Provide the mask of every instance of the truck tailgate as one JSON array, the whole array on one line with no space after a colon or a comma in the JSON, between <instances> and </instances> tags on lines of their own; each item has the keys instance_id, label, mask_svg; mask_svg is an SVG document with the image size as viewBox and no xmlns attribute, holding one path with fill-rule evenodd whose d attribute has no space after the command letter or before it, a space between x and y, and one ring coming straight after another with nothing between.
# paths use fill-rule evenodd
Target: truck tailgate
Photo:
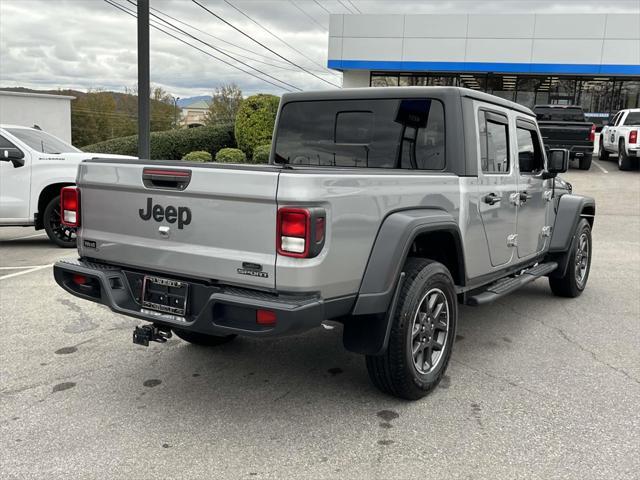
<instances>
[{"instance_id":1,"label":"truck tailgate","mask_svg":"<svg viewBox=\"0 0 640 480\"><path fill-rule=\"evenodd\" d=\"M573 122L562 122L540 121L538 123L545 144L558 145L566 144L573 145L586 144L590 143L591 123Z\"/></svg>"},{"instance_id":2,"label":"truck tailgate","mask_svg":"<svg viewBox=\"0 0 640 480\"><path fill-rule=\"evenodd\" d=\"M275 289L276 195L279 171L277 167L226 166L222 165L167 162L122 162L91 160L80 165L78 175L81 198L81 228L78 235L80 255L111 263L155 271L166 272L167 276L190 277ZM162 180L166 174L177 171L182 177L177 177L182 184Z\"/></svg>"}]
</instances>

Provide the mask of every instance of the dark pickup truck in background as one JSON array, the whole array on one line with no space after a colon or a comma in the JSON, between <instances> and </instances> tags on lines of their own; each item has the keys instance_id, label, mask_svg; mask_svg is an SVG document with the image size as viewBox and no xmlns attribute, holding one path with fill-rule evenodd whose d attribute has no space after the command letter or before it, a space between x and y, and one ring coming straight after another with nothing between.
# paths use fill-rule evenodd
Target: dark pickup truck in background
<instances>
[{"instance_id":1,"label":"dark pickup truck in background","mask_svg":"<svg viewBox=\"0 0 640 480\"><path fill-rule=\"evenodd\" d=\"M572 105L536 105L533 109L536 116L543 140L546 149L556 148L567 149L570 153L570 160L578 160L580 170L589 170L592 160L595 135L595 124L587 121L584 112L581 107Z\"/></svg>"}]
</instances>

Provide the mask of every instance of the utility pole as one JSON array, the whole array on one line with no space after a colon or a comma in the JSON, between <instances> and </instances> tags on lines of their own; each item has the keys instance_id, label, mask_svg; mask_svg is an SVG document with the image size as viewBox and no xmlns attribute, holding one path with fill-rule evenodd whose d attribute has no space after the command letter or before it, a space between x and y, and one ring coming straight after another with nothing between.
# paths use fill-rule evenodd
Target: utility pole
<instances>
[{"instance_id":1,"label":"utility pole","mask_svg":"<svg viewBox=\"0 0 640 480\"><path fill-rule=\"evenodd\" d=\"M138 79L138 157L142 159L150 159L150 74L149 51L149 0L137 0L137 31Z\"/></svg>"},{"instance_id":2,"label":"utility pole","mask_svg":"<svg viewBox=\"0 0 640 480\"><path fill-rule=\"evenodd\" d=\"M174 128L179 128L178 117L178 108L177 103L180 99L180 97L174 97Z\"/></svg>"}]
</instances>

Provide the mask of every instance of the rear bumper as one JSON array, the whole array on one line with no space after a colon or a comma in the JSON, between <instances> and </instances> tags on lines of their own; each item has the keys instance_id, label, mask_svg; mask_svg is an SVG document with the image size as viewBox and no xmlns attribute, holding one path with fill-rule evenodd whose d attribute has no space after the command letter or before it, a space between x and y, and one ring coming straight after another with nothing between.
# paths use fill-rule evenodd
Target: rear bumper
<instances>
[{"instance_id":1,"label":"rear bumper","mask_svg":"<svg viewBox=\"0 0 640 480\"><path fill-rule=\"evenodd\" d=\"M54 264L54 276L57 283L68 292L78 297L105 305L115 312L171 328L177 328L214 335L276 336L297 333L319 326L325 318L325 302L316 294L297 295L281 295L240 288L220 286L187 281L190 285L189 308L184 319L166 314L145 312L139 302L140 293L138 281L144 274L109 265L96 263L81 259L64 259ZM275 312L277 322L272 326L258 325L256 321L256 309L266 309ZM89 285L79 285L73 281L74 275L83 275L90 279ZM155 272L145 272L155 276Z\"/></svg>"},{"instance_id":2,"label":"rear bumper","mask_svg":"<svg viewBox=\"0 0 640 480\"><path fill-rule=\"evenodd\" d=\"M570 157L573 157L572 158L585 156L594 154L593 153L593 146L574 146L570 148L569 149Z\"/></svg>"},{"instance_id":3,"label":"rear bumper","mask_svg":"<svg viewBox=\"0 0 640 480\"><path fill-rule=\"evenodd\" d=\"M593 154L594 147L593 144L576 145L556 144L550 143L545 145L547 149L552 149L556 148L569 150L570 158L580 157Z\"/></svg>"}]
</instances>

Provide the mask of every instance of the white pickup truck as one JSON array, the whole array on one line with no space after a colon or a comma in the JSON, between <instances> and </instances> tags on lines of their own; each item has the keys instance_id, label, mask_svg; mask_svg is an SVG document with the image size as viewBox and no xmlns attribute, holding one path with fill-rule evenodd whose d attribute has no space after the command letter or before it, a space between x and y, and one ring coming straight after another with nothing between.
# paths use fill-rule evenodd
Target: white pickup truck
<instances>
[{"instance_id":1,"label":"white pickup truck","mask_svg":"<svg viewBox=\"0 0 640 480\"><path fill-rule=\"evenodd\" d=\"M61 187L75 185L78 164L83 160L97 155L83 152L58 138L37 128L9 125L0 125L0 226L35 226L36 230L44 229L51 240L60 247L76 247L75 230L61 224L59 210ZM109 158L132 159L136 158L109 154Z\"/></svg>"},{"instance_id":2,"label":"white pickup truck","mask_svg":"<svg viewBox=\"0 0 640 480\"><path fill-rule=\"evenodd\" d=\"M613 118L610 124L603 128L600 137L599 158L602 160L608 160L611 153L618 155L618 166L620 170L630 170L638 166L638 160L640 156L640 108L634 109L627 109L619 111Z\"/></svg>"}]
</instances>

